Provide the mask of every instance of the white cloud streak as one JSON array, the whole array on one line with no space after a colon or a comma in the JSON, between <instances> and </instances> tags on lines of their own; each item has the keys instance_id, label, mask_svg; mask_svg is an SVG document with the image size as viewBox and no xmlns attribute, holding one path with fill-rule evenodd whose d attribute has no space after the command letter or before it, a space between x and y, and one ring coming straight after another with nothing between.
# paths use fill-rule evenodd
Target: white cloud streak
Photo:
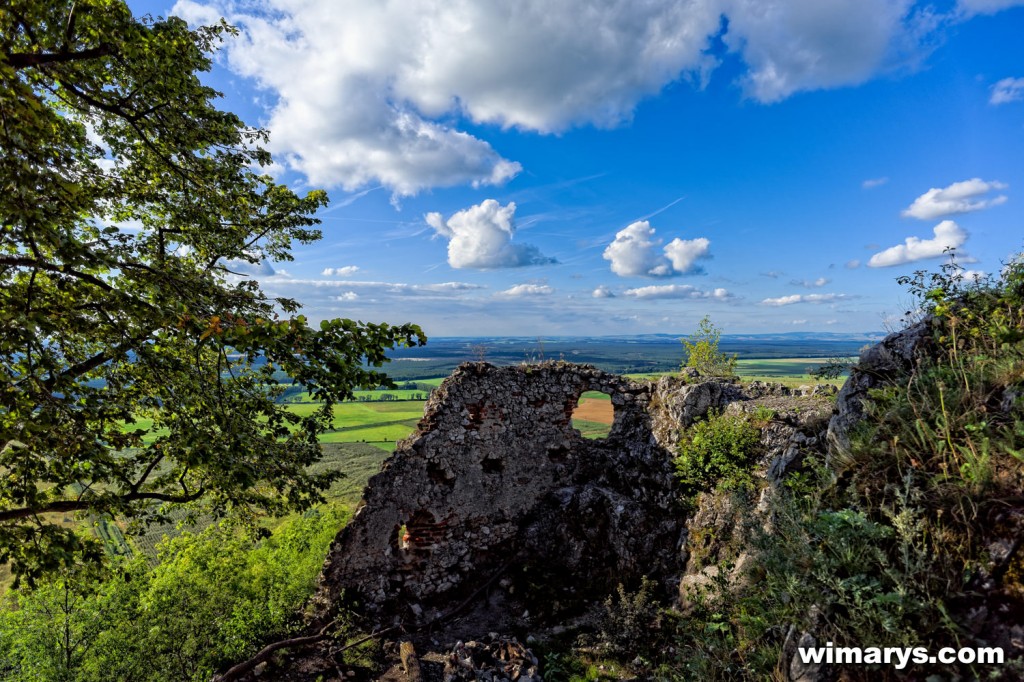
<instances>
[{"instance_id":1,"label":"white cloud streak","mask_svg":"<svg viewBox=\"0 0 1024 682\"><path fill-rule=\"evenodd\" d=\"M554 289L550 285L524 283L513 286L506 290L499 292L499 295L509 297L515 297L546 296L554 293Z\"/></svg>"},{"instance_id":2,"label":"white cloud streak","mask_svg":"<svg viewBox=\"0 0 1024 682\"><path fill-rule=\"evenodd\" d=\"M786 306L801 303L812 303L816 304L829 303L848 299L851 296L844 294L828 293L826 294L796 294L773 298L766 298L761 301L762 305L777 307Z\"/></svg>"},{"instance_id":3,"label":"white cloud streak","mask_svg":"<svg viewBox=\"0 0 1024 682\"><path fill-rule=\"evenodd\" d=\"M953 221L946 219L933 228L933 239L923 239L916 237L908 237L903 244L898 244L873 255L867 265L871 267L889 267L944 255L947 249L957 249L966 242L968 234Z\"/></svg>"},{"instance_id":4,"label":"white cloud streak","mask_svg":"<svg viewBox=\"0 0 1024 682\"><path fill-rule=\"evenodd\" d=\"M455 269L495 269L554 263L555 259L543 255L537 247L527 244L513 244L512 240L516 230L514 219L516 205L513 201L502 207L495 199L487 199L480 204L458 211L446 220L437 212L428 213L424 218L438 235L448 239L448 264Z\"/></svg>"},{"instance_id":5,"label":"white cloud streak","mask_svg":"<svg viewBox=\"0 0 1024 682\"><path fill-rule=\"evenodd\" d=\"M279 270L276 275L263 281L265 287L279 287L284 286L311 289L338 289L357 290L367 295L387 294L398 295L456 295L460 293L486 289L486 286L463 282L448 282L421 284L413 284L394 282L372 281L295 279Z\"/></svg>"},{"instance_id":6,"label":"white cloud streak","mask_svg":"<svg viewBox=\"0 0 1024 682\"><path fill-rule=\"evenodd\" d=\"M989 198L983 198L988 194L996 190L1006 189L1007 185L997 181L984 181L978 178L954 183L945 188L932 188L917 198L901 215L924 220L929 220L982 210L1005 203L1008 198L1004 195L999 195Z\"/></svg>"},{"instance_id":7,"label":"white cloud streak","mask_svg":"<svg viewBox=\"0 0 1024 682\"><path fill-rule=\"evenodd\" d=\"M805 288L819 288L829 284L831 280L824 277L820 277L814 280L792 280L789 284L796 286L801 286Z\"/></svg>"},{"instance_id":8,"label":"white cloud streak","mask_svg":"<svg viewBox=\"0 0 1024 682\"><path fill-rule=\"evenodd\" d=\"M725 288L719 288L709 291L699 289L691 285L653 285L644 287L629 289L625 290L624 295L640 299L709 299L726 300L733 297Z\"/></svg>"},{"instance_id":9,"label":"white cloud streak","mask_svg":"<svg viewBox=\"0 0 1024 682\"><path fill-rule=\"evenodd\" d=\"M970 16L977 14L993 14L1003 10L1018 6L1024 6L1024 0L959 0L957 4L957 8L963 15Z\"/></svg>"},{"instance_id":10,"label":"white cloud streak","mask_svg":"<svg viewBox=\"0 0 1024 682\"><path fill-rule=\"evenodd\" d=\"M991 87L991 93L989 101L991 105L999 105L1024 100L1024 78L1011 78L1013 77L1000 80Z\"/></svg>"}]
</instances>

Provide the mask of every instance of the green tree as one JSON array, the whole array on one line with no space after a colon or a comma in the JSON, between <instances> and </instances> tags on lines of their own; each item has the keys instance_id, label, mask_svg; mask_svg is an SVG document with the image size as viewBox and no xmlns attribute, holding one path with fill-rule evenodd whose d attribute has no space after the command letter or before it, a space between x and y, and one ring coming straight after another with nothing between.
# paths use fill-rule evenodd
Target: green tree
<instances>
[{"instance_id":1,"label":"green tree","mask_svg":"<svg viewBox=\"0 0 1024 682\"><path fill-rule=\"evenodd\" d=\"M314 590L325 552L348 515L340 508L325 505L284 523L271 537L256 541L249 533L229 523L216 524L196 534L189 533L161 543L159 564L151 568L143 556L104 567L83 565L72 575L65 572L40 579L33 590L24 586L8 594L8 606L0 609L0 678L10 682L185 682L209 680L214 671L253 654L269 638L285 636L302 625L298 610Z\"/></svg>"},{"instance_id":2,"label":"green tree","mask_svg":"<svg viewBox=\"0 0 1024 682\"><path fill-rule=\"evenodd\" d=\"M212 50L233 30L224 24L191 30L181 19L136 19L121 0L9 0L0 9L0 369L0 560L28 578L97 553L94 543L53 522L65 514L82 511L140 520L165 518L175 506L202 503L215 514L279 512L310 507L335 475L307 473L320 454L317 436L331 423L333 402L351 398L354 388L394 385L378 370L389 347L424 343L419 327L366 324L340 319L311 326L294 300L268 297L242 272L251 264L290 260L291 245L319 239L314 212L328 201L321 190L299 196L259 170L271 162L264 131L247 128L239 118L215 107L219 93L202 84L198 74L210 69ZM282 371L324 406L307 417L298 417L275 403Z\"/></svg>"},{"instance_id":3,"label":"green tree","mask_svg":"<svg viewBox=\"0 0 1024 682\"><path fill-rule=\"evenodd\" d=\"M726 377L735 375L736 355L729 355L719 351L719 344L721 332L711 321L708 315L700 321L697 332L682 341L686 357L683 367L687 367L695 369L705 376L718 377Z\"/></svg>"}]
</instances>

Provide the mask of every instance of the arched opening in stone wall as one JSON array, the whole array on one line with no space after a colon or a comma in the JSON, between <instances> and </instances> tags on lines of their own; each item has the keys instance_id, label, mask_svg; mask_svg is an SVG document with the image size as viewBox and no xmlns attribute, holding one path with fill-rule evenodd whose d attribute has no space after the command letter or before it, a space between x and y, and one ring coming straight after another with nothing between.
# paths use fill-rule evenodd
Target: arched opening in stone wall
<instances>
[{"instance_id":1,"label":"arched opening in stone wall","mask_svg":"<svg viewBox=\"0 0 1024 682\"><path fill-rule=\"evenodd\" d=\"M392 546L407 552L421 550L428 550L446 537L448 521L437 521L432 513L426 510L420 510L411 515L407 522L396 525L392 537Z\"/></svg>"},{"instance_id":2,"label":"arched opening in stone wall","mask_svg":"<svg viewBox=\"0 0 1024 682\"><path fill-rule=\"evenodd\" d=\"M588 391L581 394L572 415L572 426L579 431L584 438L593 439L602 439L608 437L614 420L614 408L609 394L599 391Z\"/></svg>"}]
</instances>

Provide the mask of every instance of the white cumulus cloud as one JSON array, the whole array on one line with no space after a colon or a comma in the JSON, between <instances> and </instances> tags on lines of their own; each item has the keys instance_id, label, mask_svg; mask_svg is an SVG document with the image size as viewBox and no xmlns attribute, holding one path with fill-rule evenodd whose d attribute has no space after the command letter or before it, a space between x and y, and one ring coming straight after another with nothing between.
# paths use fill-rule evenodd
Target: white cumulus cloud
<instances>
[{"instance_id":1,"label":"white cumulus cloud","mask_svg":"<svg viewBox=\"0 0 1024 682\"><path fill-rule=\"evenodd\" d=\"M635 276L660 277L692 273L700 270L696 261L709 258L710 241L704 237L688 240L676 238L663 247L661 239L655 237L655 231L647 220L635 222L618 232L603 254L604 259L610 261L612 272L623 277Z\"/></svg>"},{"instance_id":2,"label":"white cumulus cloud","mask_svg":"<svg viewBox=\"0 0 1024 682\"><path fill-rule=\"evenodd\" d=\"M970 269L958 268L955 274L962 279L960 281L969 282L978 282L987 278L988 274L984 271Z\"/></svg>"},{"instance_id":3,"label":"white cumulus cloud","mask_svg":"<svg viewBox=\"0 0 1024 682\"><path fill-rule=\"evenodd\" d=\"M791 0L784 2L767 0L732 0L723 3L730 27L723 39L729 47L742 54L750 70L741 80L748 95L762 102L776 102L800 91L859 84L888 67L906 42L910 42L913 50L919 17L911 12L913 0Z\"/></svg>"},{"instance_id":4,"label":"white cumulus cloud","mask_svg":"<svg viewBox=\"0 0 1024 682\"><path fill-rule=\"evenodd\" d=\"M868 263L868 267L888 267L941 256L949 249L955 249L960 247L966 242L968 234L953 221L946 219L933 228L933 239L923 239L916 237L908 237L903 244L898 244L873 255Z\"/></svg>"},{"instance_id":5,"label":"white cumulus cloud","mask_svg":"<svg viewBox=\"0 0 1024 682\"><path fill-rule=\"evenodd\" d=\"M912 217L924 220L928 220L981 210L1004 203L1008 200L1004 194L988 198L984 196L996 190L1006 189L1007 185L997 181L984 181L978 178L968 180L954 183L945 188L932 188L920 196L901 214L905 217Z\"/></svg>"},{"instance_id":6,"label":"white cumulus cloud","mask_svg":"<svg viewBox=\"0 0 1024 682\"><path fill-rule=\"evenodd\" d=\"M991 87L991 95L989 101L991 105L998 105L1012 102L1024 99L1024 77L1020 78L1011 78L1013 77L1000 80Z\"/></svg>"},{"instance_id":7,"label":"white cumulus cloud","mask_svg":"<svg viewBox=\"0 0 1024 682\"><path fill-rule=\"evenodd\" d=\"M749 98L772 103L796 92L856 84L907 61L907 55L928 50L928 34L910 0L645 0L608 0L598 3L582 0L494 2L489 0L374 2L355 0L179 0L171 12L195 23L212 23L222 15L241 32L225 46L227 67L260 87L273 151L284 166L306 175L310 183L353 190L381 183L400 197L438 186L502 184L522 169L481 138L458 128L458 120L549 133L578 125L615 126L629 121L639 101L684 78L703 85L719 63L709 50L718 38L746 65L740 80Z\"/></svg>"},{"instance_id":8,"label":"white cumulus cloud","mask_svg":"<svg viewBox=\"0 0 1024 682\"><path fill-rule=\"evenodd\" d=\"M604 285L600 285L594 289L592 293L592 298L611 298L615 296L615 295L610 288Z\"/></svg>"},{"instance_id":9,"label":"white cumulus cloud","mask_svg":"<svg viewBox=\"0 0 1024 682\"><path fill-rule=\"evenodd\" d=\"M488 199L479 204L459 211L446 220L437 212L428 213L425 217L426 222L441 236L448 239L448 263L452 268L491 269L555 263L555 259L543 255L537 247L527 244L513 244L512 240L515 233L514 217L516 206L513 201L504 206L494 199Z\"/></svg>"}]
</instances>

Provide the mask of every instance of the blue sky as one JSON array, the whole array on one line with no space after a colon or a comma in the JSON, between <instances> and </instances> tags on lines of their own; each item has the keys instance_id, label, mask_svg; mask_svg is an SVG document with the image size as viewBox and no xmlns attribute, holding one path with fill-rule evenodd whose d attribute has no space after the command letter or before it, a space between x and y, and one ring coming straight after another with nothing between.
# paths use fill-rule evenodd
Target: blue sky
<instances>
[{"instance_id":1,"label":"blue sky","mask_svg":"<svg viewBox=\"0 0 1024 682\"><path fill-rule=\"evenodd\" d=\"M857 332L890 328L911 302L896 277L941 265L945 246L956 246L966 271L994 273L1024 242L1024 0L963 0L922 4L904 0L732 0L561 2L285 0L234 3L181 0L177 3L129 2L136 13L177 14L196 24L226 16L242 33L227 43L209 80L225 94L224 106L269 129L278 177L299 190L323 186L333 201L321 215L324 240L295 250L295 262L264 264L257 275L266 291L299 299L309 317L421 323L428 335L586 335L691 332L706 313L727 333L807 331Z\"/></svg>"}]
</instances>

